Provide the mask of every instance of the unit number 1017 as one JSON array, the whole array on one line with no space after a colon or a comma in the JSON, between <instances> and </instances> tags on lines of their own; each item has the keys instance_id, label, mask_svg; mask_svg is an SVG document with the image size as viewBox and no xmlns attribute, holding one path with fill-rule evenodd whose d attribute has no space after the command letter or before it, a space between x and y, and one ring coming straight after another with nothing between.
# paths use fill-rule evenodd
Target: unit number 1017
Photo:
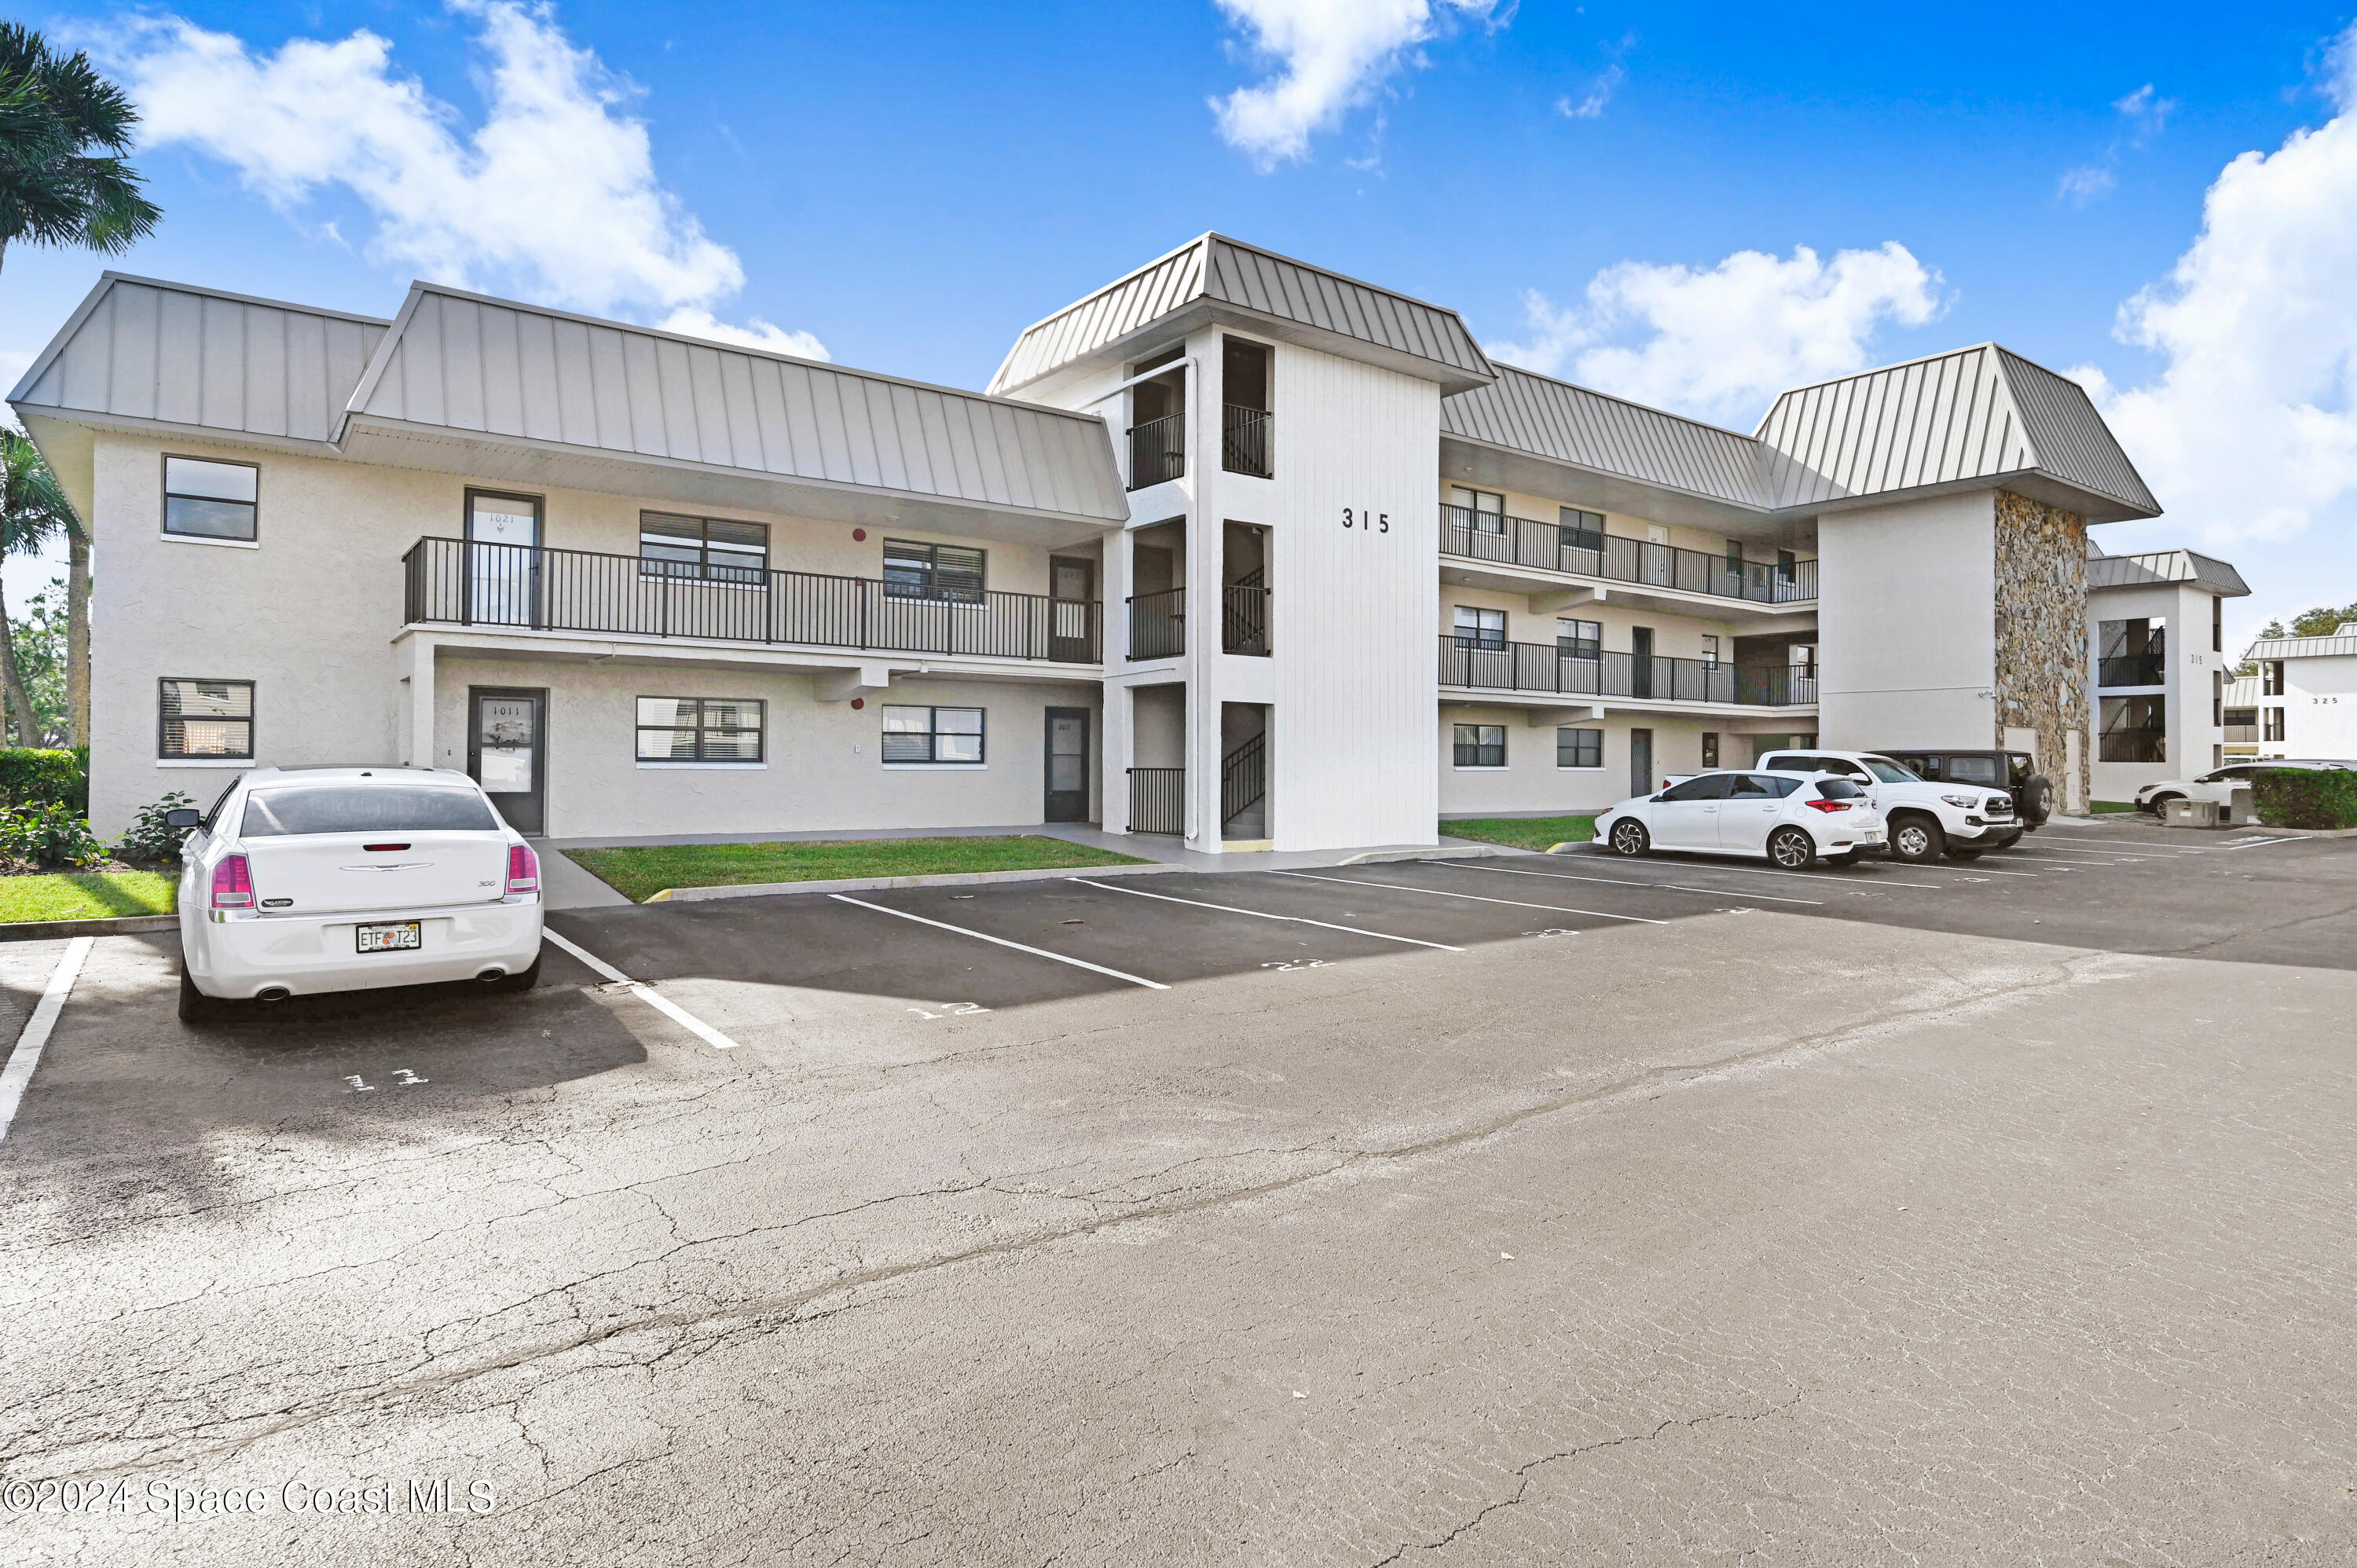
<instances>
[{"instance_id":1,"label":"unit number 1017","mask_svg":"<svg viewBox=\"0 0 2357 1568\"><path fill-rule=\"evenodd\" d=\"M1342 521L1346 529L1356 527L1381 533L1389 533L1389 514L1359 510L1347 507L1342 510Z\"/></svg>"}]
</instances>

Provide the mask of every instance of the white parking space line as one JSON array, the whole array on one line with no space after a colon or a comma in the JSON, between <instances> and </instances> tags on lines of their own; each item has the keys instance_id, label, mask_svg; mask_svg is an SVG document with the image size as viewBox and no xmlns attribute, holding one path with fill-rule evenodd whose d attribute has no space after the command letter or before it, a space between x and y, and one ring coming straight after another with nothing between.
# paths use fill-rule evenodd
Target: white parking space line
<instances>
[{"instance_id":1,"label":"white parking space line","mask_svg":"<svg viewBox=\"0 0 2357 1568\"><path fill-rule=\"evenodd\" d=\"M1084 886L1143 897L1266 919L1310 925L1319 928L1452 952L1463 952L1462 947L1399 936L1304 918L1281 915L1144 891L1138 888L1098 883L1085 878L1073 877L1067 880Z\"/></svg>"},{"instance_id":2,"label":"white parking space line","mask_svg":"<svg viewBox=\"0 0 2357 1568\"><path fill-rule=\"evenodd\" d=\"M1574 880L1604 885L1684 892L1716 898L1738 896L1760 901L1781 902L1822 907L1825 900L1757 894L1730 895L1727 890L1688 886L1640 879L1609 878L1496 866L1468 861L1436 861L1429 864L1452 869L1516 875L1555 880Z\"/></svg>"},{"instance_id":3,"label":"white parking space line","mask_svg":"<svg viewBox=\"0 0 2357 1568\"><path fill-rule=\"evenodd\" d=\"M1917 872L1944 871L1968 875L1991 875L2034 878L2044 874L2016 872L1994 871L1975 862L1962 865L1910 865L1910 869Z\"/></svg>"},{"instance_id":4,"label":"white parking space line","mask_svg":"<svg viewBox=\"0 0 2357 1568\"><path fill-rule=\"evenodd\" d=\"M2196 854L2209 852L2173 845L2153 845L2131 843L2123 843L2100 848L2076 843L2040 843L2035 847L2035 853L2081 858L2103 858L2123 855L2150 858L2169 854Z\"/></svg>"},{"instance_id":5,"label":"white parking space line","mask_svg":"<svg viewBox=\"0 0 2357 1568\"><path fill-rule=\"evenodd\" d=\"M70 939L33 1012L17 1038L5 1069L0 1070L0 1140L5 1140L47 1042L94 940L90 936Z\"/></svg>"},{"instance_id":6,"label":"white parking space line","mask_svg":"<svg viewBox=\"0 0 2357 1568\"><path fill-rule=\"evenodd\" d=\"M544 938L611 982L626 986L631 993L713 1047L722 1049L735 1049L738 1043L692 1015L646 983L638 982L552 929L544 928Z\"/></svg>"},{"instance_id":7,"label":"white parking space line","mask_svg":"<svg viewBox=\"0 0 2357 1568\"><path fill-rule=\"evenodd\" d=\"M1634 923L1671 924L1664 920L1570 907L1540 904L1393 884L1318 875L1296 872L1270 871L1265 875L1290 876L1318 882L1360 886L1385 890L1585 915Z\"/></svg>"},{"instance_id":8,"label":"white parking space line","mask_svg":"<svg viewBox=\"0 0 2357 1568\"><path fill-rule=\"evenodd\" d=\"M1167 990L1168 985L1062 954L1038 948L839 894L830 894L832 899L1051 960L1149 989Z\"/></svg>"},{"instance_id":9,"label":"white parking space line","mask_svg":"<svg viewBox=\"0 0 2357 1568\"><path fill-rule=\"evenodd\" d=\"M2299 842L2296 836L2287 836L2247 840L2219 846L2223 850L2234 850Z\"/></svg>"},{"instance_id":10,"label":"white parking space line","mask_svg":"<svg viewBox=\"0 0 2357 1568\"><path fill-rule=\"evenodd\" d=\"M1704 874L1731 874L1766 875L1790 879L1828 880L1846 884L1856 889L1876 886L1895 886L1943 891L1948 885L1914 883L1885 879L1878 874L1866 878L1821 873L1796 872L1706 863L1695 863L1692 867L1693 872Z\"/></svg>"}]
</instances>

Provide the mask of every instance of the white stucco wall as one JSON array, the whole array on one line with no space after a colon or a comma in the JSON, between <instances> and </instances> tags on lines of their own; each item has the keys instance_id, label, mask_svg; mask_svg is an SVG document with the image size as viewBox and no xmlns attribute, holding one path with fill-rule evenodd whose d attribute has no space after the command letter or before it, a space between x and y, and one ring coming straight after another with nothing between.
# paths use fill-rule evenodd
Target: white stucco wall
<instances>
[{"instance_id":1,"label":"white stucco wall","mask_svg":"<svg viewBox=\"0 0 2357 1568\"><path fill-rule=\"evenodd\" d=\"M2286 741L2263 744L2260 749L2268 754L2287 757L2357 759L2357 656L2336 656L2284 660L2287 692L2279 698L2258 698L2263 708L2280 702L2285 711Z\"/></svg>"},{"instance_id":2,"label":"white stucco wall","mask_svg":"<svg viewBox=\"0 0 2357 1568\"><path fill-rule=\"evenodd\" d=\"M1989 746L1995 745L1995 511L1993 493L1983 491L1831 513L1818 521L1821 735L1825 745L1851 747L1921 746Z\"/></svg>"}]
</instances>

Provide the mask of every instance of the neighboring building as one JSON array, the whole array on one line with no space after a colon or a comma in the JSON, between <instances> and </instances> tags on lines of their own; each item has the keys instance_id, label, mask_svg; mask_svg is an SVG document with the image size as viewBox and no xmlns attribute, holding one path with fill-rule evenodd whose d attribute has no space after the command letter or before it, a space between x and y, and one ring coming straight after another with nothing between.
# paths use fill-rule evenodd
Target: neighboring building
<instances>
[{"instance_id":1,"label":"neighboring building","mask_svg":"<svg viewBox=\"0 0 2357 1568\"><path fill-rule=\"evenodd\" d=\"M2253 642L2244 657L2258 664L2259 673L2237 684L2250 689L2256 731L2255 755L2272 757L2357 759L2357 621L2348 621L2324 637L2265 639Z\"/></svg>"},{"instance_id":2,"label":"neighboring building","mask_svg":"<svg viewBox=\"0 0 2357 1568\"><path fill-rule=\"evenodd\" d=\"M2070 805L2087 798L2086 526L2159 510L2078 386L1989 344L1784 393L1754 436L1712 427L1489 361L1454 312L1210 234L1025 330L985 395L419 285L390 322L109 274L27 372L10 400L96 532L98 584L92 812L103 829L210 768L381 758L468 768L527 831L596 837L1098 821L1114 832L1177 832L1202 850L1431 843L1437 814L1592 810L1682 772L1792 743L2031 749Z\"/></svg>"},{"instance_id":3,"label":"neighboring building","mask_svg":"<svg viewBox=\"0 0 2357 1568\"><path fill-rule=\"evenodd\" d=\"M2109 557L2092 546L2086 564L2088 655L2093 688L2093 799L2132 802L2144 784L2192 776L2224 764L2231 660L2223 653L2223 599L2250 593L2234 567L2185 549Z\"/></svg>"}]
</instances>

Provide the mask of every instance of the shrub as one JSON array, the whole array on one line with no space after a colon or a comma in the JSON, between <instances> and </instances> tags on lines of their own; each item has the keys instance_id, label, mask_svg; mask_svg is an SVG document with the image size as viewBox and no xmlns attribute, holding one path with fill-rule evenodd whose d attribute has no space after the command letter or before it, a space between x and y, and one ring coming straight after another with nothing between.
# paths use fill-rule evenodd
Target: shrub
<instances>
[{"instance_id":1,"label":"shrub","mask_svg":"<svg viewBox=\"0 0 2357 1568\"><path fill-rule=\"evenodd\" d=\"M77 813L88 813L87 750L0 746L0 805L14 806L53 802L71 807Z\"/></svg>"},{"instance_id":2,"label":"shrub","mask_svg":"<svg viewBox=\"0 0 2357 1568\"><path fill-rule=\"evenodd\" d=\"M2255 802L2262 822L2273 825L2299 828L2331 829L2357 827L2357 770L2268 768L2255 774Z\"/></svg>"},{"instance_id":3,"label":"shrub","mask_svg":"<svg viewBox=\"0 0 2357 1568\"><path fill-rule=\"evenodd\" d=\"M191 830L167 827L164 817L171 811L194 807L193 800L181 791L174 791L138 811L133 826L117 840L116 853L123 860L139 862L167 862L179 860L182 843Z\"/></svg>"},{"instance_id":4,"label":"shrub","mask_svg":"<svg viewBox=\"0 0 2357 1568\"><path fill-rule=\"evenodd\" d=\"M53 801L0 808L0 857L23 865L77 867L98 864L107 858L107 849L97 838L81 814L71 806Z\"/></svg>"}]
</instances>

